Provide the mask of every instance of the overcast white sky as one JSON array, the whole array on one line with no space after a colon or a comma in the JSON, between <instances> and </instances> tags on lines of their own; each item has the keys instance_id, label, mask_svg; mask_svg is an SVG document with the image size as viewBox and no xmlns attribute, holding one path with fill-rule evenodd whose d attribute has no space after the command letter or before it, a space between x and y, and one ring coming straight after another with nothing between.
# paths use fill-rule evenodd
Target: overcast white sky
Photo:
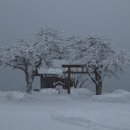
<instances>
[{"instance_id":1,"label":"overcast white sky","mask_svg":"<svg viewBox=\"0 0 130 130\"><path fill-rule=\"evenodd\" d=\"M124 49L128 51L130 50L130 0L0 0L0 46L9 45L14 43L16 38L20 38L27 37L33 35L40 30L40 28L44 26L53 27L59 30L63 30L66 34L89 35L99 35L104 36L111 39L118 48ZM2 79L1 84L4 84Z\"/></svg>"}]
</instances>

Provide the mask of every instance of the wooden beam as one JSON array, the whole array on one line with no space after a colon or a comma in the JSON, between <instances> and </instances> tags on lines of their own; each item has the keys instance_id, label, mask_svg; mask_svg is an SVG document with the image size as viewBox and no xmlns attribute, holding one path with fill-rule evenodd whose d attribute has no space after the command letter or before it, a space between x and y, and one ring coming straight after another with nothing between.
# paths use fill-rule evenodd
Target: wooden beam
<instances>
[{"instance_id":1,"label":"wooden beam","mask_svg":"<svg viewBox=\"0 0 130 130\"><path fill-rule=\"evenodd\" d=\"M69 64L71 65L62 65L63 68L74 67L79 67L77 68L81 67L83 67L87 66L83 64L83 65Z\"/></svg>"},{"instance_id":2,"label":"wooden beam","mask_svg":"<svg viewBox=\"0 0 130 130\"><path fill-rule=\"evenodd\" d=\"M79 72L70 71L71 74L89 74L86 72L81 72L83 71ZM68 73L68 71L64 71L66 72L62 72L64 73Z\"/></svg>"},{"instance_id":3,"label":"wooden beam","mask_svg":"<svg viewBox=\"0 0 130 130\"><path fill-rule=\"evenodd\" d=\"M43 74L37 74L34 76L41 76Z\"/></svg>"}]
</instances>

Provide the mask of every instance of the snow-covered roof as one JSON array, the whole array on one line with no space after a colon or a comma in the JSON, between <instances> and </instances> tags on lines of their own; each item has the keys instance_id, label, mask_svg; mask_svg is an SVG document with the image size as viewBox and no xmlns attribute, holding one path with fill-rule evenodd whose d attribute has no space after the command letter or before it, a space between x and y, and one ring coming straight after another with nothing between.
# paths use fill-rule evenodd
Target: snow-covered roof
<instances>
[{"instance_id":1,"label":"snow-covered roof","mask_svg":"<svg viewBox=\"0 0 130 130\"><path fill-rule=\"evenodd\" d=\"M53 68L62 68L63 63L64 64L68 64L70 63L66 60L53 60L52 64Z\"/></svg>"},{"instance_id":2,"label":"snow-covered roof","mask_svg":"<svg viewBox=\"0 0 130 130\"><path fill-rule=\"evenodd\" d=\"M53 60L52 65L52 67L48 68L42 67L38 69L38 74L55 74L59 75L63 74L63 70L64 71L62 67L63 64L68 64L66 60Z\"/></svg>"},{"instance_id":3,"label":"snow-covered roof","mask_svg":"<svg viewBox=\"0 0 130 130\"><path fill-rule=\"evenodd\" d=\"M47 69L43 68L41 68L38 70L38 74L54 74L61 75L63 72L63 70L59 68L45 68Z\"/></svg>"}]
</instances>

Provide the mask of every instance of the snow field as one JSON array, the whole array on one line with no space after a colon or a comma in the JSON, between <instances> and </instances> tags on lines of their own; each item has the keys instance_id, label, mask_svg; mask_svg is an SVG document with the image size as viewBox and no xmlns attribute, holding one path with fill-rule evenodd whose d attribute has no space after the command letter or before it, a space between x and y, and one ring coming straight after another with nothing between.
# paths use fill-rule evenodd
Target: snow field
<instances>
[{"instance_id":1,"label":"snow field","mask_svg":"<svg viewBox=\"0 0 130 130\"><path fill-rule=\"evenodd\" d=\"M44 130L83 130L130 130L130 92L123 90L117 90L112 93L104 94L100 96L96 96L90 91L86 89L73 89L71 95L66 94L66 91L65 91L59 95L55 89L46 89L39 92L34 92L30 95L27 95L21 92L0 92L0 130Z\"/></svg>"}]
</instances>

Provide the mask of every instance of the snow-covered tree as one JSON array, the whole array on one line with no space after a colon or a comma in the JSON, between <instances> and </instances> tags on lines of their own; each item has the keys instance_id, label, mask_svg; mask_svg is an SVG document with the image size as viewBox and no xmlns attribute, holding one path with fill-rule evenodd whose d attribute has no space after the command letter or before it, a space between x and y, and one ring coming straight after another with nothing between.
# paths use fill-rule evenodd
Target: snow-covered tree
<instances>
[{"instance_id":1,"label":"snow-covered tree","mask_svg":"<svg viewBox=\"0 0 130 130\"><path fill-rule=\"evenodd\" d=\"M64 52L65 38L62 38L64 37L60 35L60 31L59 33L56 29L50 28L42 28L38 34L37 35L38 42L39 42L43 45L44 45L46 50L48 51L51 58L51 59L55 60L53 59L63 59Z\"/></svg>"},{"instance_id":2,"label":"snow-covered tree","mask_svg":"<svg viewBox=\"0 0 130 130\"><path fill-rule=\"evenodd\" d=\"M54 29L50 28L44 28L36 35L38 36L32 39L24 39L18 40L17 44L14 45L8 48L3 49L2 54L2 60L5 65L14 69L18 69L23 71L25 75L26 83L27 84L26 91L27 93L31 93L32 89L32 84L38 68L42 66L43 67L48 67L52 65L52 60L57 59L61 59L63 54L62 53L64 52L62 48L63 48L63 45L60 43L64 43L64 39L60 39L60 37L58 33L59 32Z\"/></svg>"},{"instance_id":3,"label":"snow-covered tree","mask_svg":"<svg viewBox=\"0 0 130 130\"><path fill-rule=\"evenodd\" d=\"M34 79L34 77L37 72L38 67L40 67L42 63L44 65L48 64L49 60L46 58L48 58L47 53L44 47L36 42L35 42L32 40L19 40L18 43L8 48L4 49L3 54L3 61L6 66L11 67L14 69L17 69L23 71L25 75L26 84L26 91L27 93L31 93L32 89L32 83Z\"/></svg>"},{"instance_id":4,"label":"snow-covered tree","mask_svg":"<svg viewBox=\"0 0 130 130\"><path fill-rule=\"evenodd\" d=\"M96 95L100 95L102 92L102 85L105 77L108 76L112 76L119 72L123 70L123 66L124 64L129 62L129 59L127 55L121 51L117 51L112 48L110 40L98 37L91 37L81 40L76 40L75 44L73 45L77 54L73 56L73 59L75 59L77 63L81 63L86 64L86 70L90 78L95 85L96 89Z\"/></svg>"}]
</instances>

